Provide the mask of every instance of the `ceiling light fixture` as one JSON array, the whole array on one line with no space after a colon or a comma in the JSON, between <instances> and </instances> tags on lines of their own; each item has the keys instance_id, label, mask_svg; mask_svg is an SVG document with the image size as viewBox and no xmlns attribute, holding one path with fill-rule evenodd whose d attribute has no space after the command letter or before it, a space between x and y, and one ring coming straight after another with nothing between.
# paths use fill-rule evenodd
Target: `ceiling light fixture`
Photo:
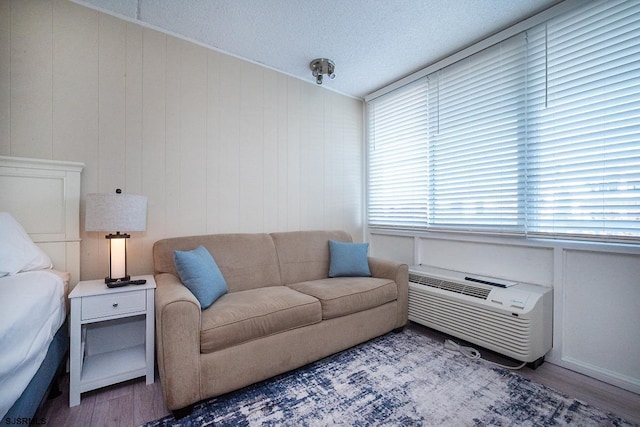
<instances>
[{"instance_id":1,"label":"ceiling light fixture","mask_svg":"<svg viewBox=\"0 0 640 427\"><path fill-rule=\"evenodd\" d=\"M327 75L331 79L335 79L335 64L332 60L324 58L318 58L311 61L310 66L313 75L316 79L316 84L321 85L323 81L323 75Z\"/></svg>"}]
</instances>

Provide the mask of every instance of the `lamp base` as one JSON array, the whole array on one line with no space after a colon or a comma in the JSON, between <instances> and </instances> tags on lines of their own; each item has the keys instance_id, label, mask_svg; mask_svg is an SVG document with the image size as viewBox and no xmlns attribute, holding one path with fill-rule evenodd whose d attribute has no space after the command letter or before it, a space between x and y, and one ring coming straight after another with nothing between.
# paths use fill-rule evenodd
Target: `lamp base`
<instances>
[{"instance_id":1,"label":"lamp base","mask_svg":"<svg viewBox=\"0 0 640 427\"><path fill-rule=\"evenodd\" d=\"M132 277L128 275L124 277L116 279L114 279L110 277L105 277L105 283L108 284L116 284L119 282L129 282L131 278Z\"/></svg>"}]
</instances>

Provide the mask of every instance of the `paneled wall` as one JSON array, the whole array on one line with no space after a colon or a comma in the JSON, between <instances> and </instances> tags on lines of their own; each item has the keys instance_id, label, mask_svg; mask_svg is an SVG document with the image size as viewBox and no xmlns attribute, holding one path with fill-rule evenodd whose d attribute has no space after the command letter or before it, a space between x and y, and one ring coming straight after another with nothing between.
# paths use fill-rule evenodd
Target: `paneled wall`
<instances>
[{"instance_id":1,"label":"paneled wall","mask_svg":"<svg viewBox=\"0 0 640 427\"><path fill-rule=\"evenodd\" d=\"M553 349L547 357L548 361L602 380L640 394L640 342L637 335L640 322L640 246L614 245L535 240L490 238L453 234L449 235L433 233L398 234L370 231L369 236L372 254L412 265L424 265L520 282L531 283L554 288L554 320Z\"/></svg>"},{"instance_id":2,"label":"paneled wall","mask_svg":"<svg viewBox=\"0 0 640 427\"><path fill-rule=\"evenodd\" d=\"M151 249L153 242L163 237L222 232L265 232L304 229L346 229L358 240L362 240L363 138L363 101L336 94L326 89L265 68L147 28L62 0L0 0L0 155L79 161L86 165L82 175L82 196L94 192L111 192L120 187L126 193L148 195L148 230L143 233L133 233L129 243L129 273L138 274L152 272ZM82 232L81 278L105 277L108 267L107 244L102 234Z\"/></svg>"}]
</instances>

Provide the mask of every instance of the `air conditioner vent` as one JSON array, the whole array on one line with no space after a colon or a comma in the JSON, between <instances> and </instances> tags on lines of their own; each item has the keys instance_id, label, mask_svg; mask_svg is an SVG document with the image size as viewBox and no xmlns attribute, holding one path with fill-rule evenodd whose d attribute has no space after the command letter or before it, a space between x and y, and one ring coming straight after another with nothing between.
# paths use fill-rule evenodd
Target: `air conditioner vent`
<instances>
[{"instance_id":1,"label":"air conditioner vent","mask_svg":"<svg viewBox=\"0 0 640 427\"><path fill-rule=\"evenodd\" d=\"M486 288L468 284L462 284L445 280L438 279L431 277L409 272L409 281L415 283L452 292L470 296L484 300L486 300L491 290Z\"/></svg>"},{"instance_id":2,"label":"air conditioner vent","mask_svg":"<svg viewBox=\"0 0 640 427\"><path fill-rule=\"evenodd\" d=\"M492 286L473 282L467 283L468 273L419 266L409 269L408 300L408 319L426 326L524 362L538 362L552 348L552 338L553 288L523 283L515 283L506 288Z\"/></svg>"}]
</instances>

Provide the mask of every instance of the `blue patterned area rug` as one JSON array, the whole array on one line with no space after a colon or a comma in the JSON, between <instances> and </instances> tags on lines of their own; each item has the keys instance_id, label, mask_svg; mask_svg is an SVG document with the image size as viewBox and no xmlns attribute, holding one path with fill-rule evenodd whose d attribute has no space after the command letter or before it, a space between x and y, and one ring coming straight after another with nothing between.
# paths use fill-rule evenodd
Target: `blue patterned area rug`
<instances>
[{"instance_id":1,"label":"blue patterned area rug","mask_svg":"<svg viewBox=\"0 0 640 427\"><path fill-rule=\"evenodd\" d=\"M442 344L407 328L403 333L391 333L299 369L196 405L191 415L177 421L171 416L149 423L146 427L171 426L563 426L631 426L636 425L524 378L517 374L483 361L472 360L459 353L444 349Z\"/></svg>"}]
</instances>

